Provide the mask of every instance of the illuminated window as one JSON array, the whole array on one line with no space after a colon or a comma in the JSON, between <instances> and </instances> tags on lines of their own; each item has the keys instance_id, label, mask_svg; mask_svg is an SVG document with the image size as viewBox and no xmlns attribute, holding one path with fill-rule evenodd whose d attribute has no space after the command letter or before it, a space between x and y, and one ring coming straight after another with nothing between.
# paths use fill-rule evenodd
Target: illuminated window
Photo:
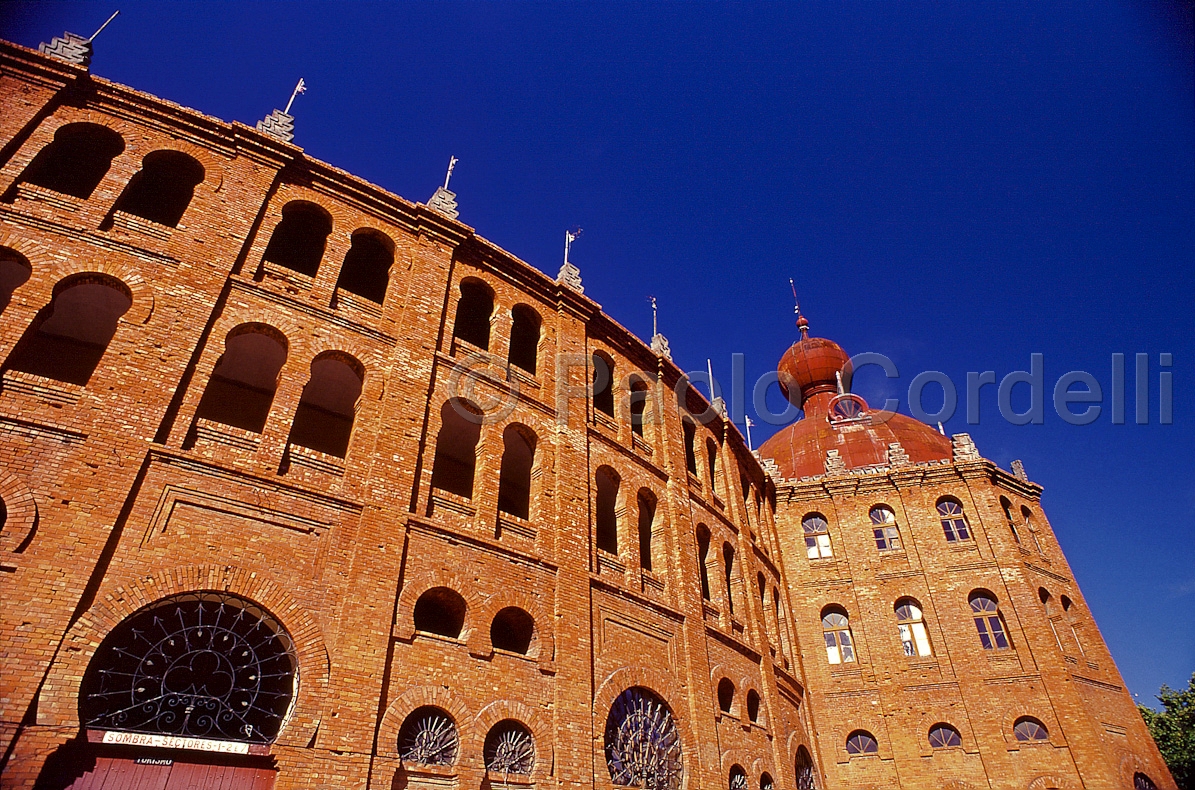
<instances>
[{"instance_id":1,"label":"illuminated window","mask_svg":"<svg viewBox=\"0 0 1195 790\"><path fill-rule=\"evenodd\" d=\"M842 610L831 610L823 615L822 622L828 661L831 665L855 662L855 656L852 636L847 615Z\"/></svg>"},{"instance_id":2,"label":"illuminated window","mask_svg":"<svg viewBox=\"0 0 1195 790\"><path fill-rule=\"evenodd\" d=\"M954 499L944 498L938 502L937 509L947 542L956 542L969 539L970 535L967 521L960 503Z\"/></svg>"},{"instance_id":3,"label":"illuminated window","mask_svg":"<svg viewBox=\"0 0 1195 790\"><path fill-rule=\"evenodd\" d=\"M827 522L821 514L814 513L806 516L802 523L807 551L807 555L809 559L827 558L832 556L832 552Z\"/></svg>"},{"instance_id":4,"label":"illuminated window","mask_svg":"<svg viewBox=\"0 0 1195 790\"><path fill-rule=\"evenodd\" d=\"M986 650L1006 649L1010 647L1002 617L995 598L987 593L975 592L969 598L974 620L982 646Z\"/></svg>"},{"instance_id":5,"label":"illuminated window","mask_svg":"<svg viewBox=\"0 0 1195 790\"><path fill-rule=\"evenodd\" d=\"M895 610L898 622L898 629L905 656L931 656L932 652L921 610L916 601L912 599L903 599L898 601Z\"/></svg>"},{"instance_id":6,"label":"illuminated window","mask_svg":"<svg viewBox=\"0 0 1195 790\"><path fill-rule=\"evenodd\" d=\"M870 517L874 526L873 533L877 548L881 551L893 551L901 549L901 543L895 515L891 509L886 506L881 505L871 508Z\"/></svg>"}]
</instances>

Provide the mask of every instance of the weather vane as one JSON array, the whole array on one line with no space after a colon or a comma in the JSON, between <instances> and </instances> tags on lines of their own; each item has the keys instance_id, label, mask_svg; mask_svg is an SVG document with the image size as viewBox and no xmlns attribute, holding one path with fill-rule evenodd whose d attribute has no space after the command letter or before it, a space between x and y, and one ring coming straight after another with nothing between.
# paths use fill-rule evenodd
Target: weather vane
<instances>
[{"instance_id":1,"label":"weather vane","mask_svg":"<svg viewBox=\"0 0 1195 790\"><path fill-rule=\"evenodd\" d=\"M571 245L582 233L582 229L578 227L571 230L566 230L566 236L564 256L564 263L567 267L569 263L569 254Z\"/></svg>"},{"instance_id":2,"label":"weather vane","mask_svg":"<svg viewBox=\"0 0 1195 790\"><path fill-rule=\"evenodd\" d=\"M88 40L87 38L87 43L93 42L104 29L119 15L120 11L118 10L112 14L105 23L104 22Z\"/></svg>"},{"instance_id":3,"label":"weather vane","mask_svg":"<svg viewBox=\"0 0 1195 790\"><path fill-rule=\"evenodd\" d=\"M801 317L801 312L793 278L789 278L790 288L791 288L794 301L794 313L797 317Z\"/></svg>"},{"instance_id":4,"label":"weather vane","mask_svg":"<svg viewBox=\"0 0 1195 790\"><path fill-rule=\"evenodd\" d=\"M283 112L284 114L289 115L291 107L297 95L301 94L306 92L306 87L304 79L300 78Z\"/></svg>"},{"instance_id":5,"label":"weather vane","mask_svg":"<svg viewBox=\"0 0 1195 790\"><path fill-rule=\"evenodd\" d=\"M447 191L450 179L453 173L455 166L459 160L454 156L451 155L443 188Z\"/></svg>"},{"instance_id":6,"label":"weather vane","mask_svg":"<svg viewBox=\"0 0 1195 790\"><path fill-rule=\"evenodd\" d=\"M753 452L753 446L751 436L751 428L754 424L749 416L744 415L747 441L749 450Z\"/></svg>"},{"instance_id":7,"label":"weather vane","mask_svg":"<svg viewBox=\"0 0 1195 790\"><path fill-rule=\"evenodd\" d=\"M652 307L653 317L653 337L658 335L657 310L657 302L656 297L652 296L648 297Z\"/></svg>"}]
</instances>

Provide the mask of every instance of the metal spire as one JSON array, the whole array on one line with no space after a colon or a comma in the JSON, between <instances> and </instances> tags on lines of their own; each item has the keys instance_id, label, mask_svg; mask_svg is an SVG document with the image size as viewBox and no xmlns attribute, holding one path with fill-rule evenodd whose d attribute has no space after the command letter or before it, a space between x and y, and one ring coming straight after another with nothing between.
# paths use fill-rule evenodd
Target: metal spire
<instances>
[{"instance_id":1,"label":"metal spire","mask_svg":"<svg viewBox=\"0 0 1195 790\"><path fill-rule=\"evenodd\" d=\"M290 115L290 110L297 95L301 94L306 92L306 87L304 79L300 78L282 114Z\"/></svg>"}]
</instances>

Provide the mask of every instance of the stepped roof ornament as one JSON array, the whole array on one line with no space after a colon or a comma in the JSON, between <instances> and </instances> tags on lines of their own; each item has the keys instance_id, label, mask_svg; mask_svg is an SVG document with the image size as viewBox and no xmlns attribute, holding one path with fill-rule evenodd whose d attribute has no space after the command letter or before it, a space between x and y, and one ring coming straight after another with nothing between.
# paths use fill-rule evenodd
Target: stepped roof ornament
<instances>
[{"instance_id":1,"label":"stepped roof ornament","mask_svg":"<svg viewBox=\"0 0 1195 790\"><path fill-rule=\"evenodd\" d=\"M672 359L669 344L667 338L658 332L657 302L655 296L648 296L650 302L651 302L653 314L653 334L650 346L652 351L658 356L670 360Z\"/></svg>"},{"instance_id":2,"label":"stepped roof ornament","mask_svg":"<svg viewBox=\"0 0 1195 790\"><path fill-rule=\"evenodd\" d=\"M456 201L456 194L448 189L449 183L458 160L455 156L451 156L443 186L439 187L429 200L427 205L434 210L452 219L457 219L459 216L458 205Z\"/></svg>"},{"instance_id":3,"label":"stepped roof ornament","mask_svg":"<svg viewBox=\"0 0 1195 790\"><path fill-rule=\"evenodd\" d=\"M39 48L40 52L61 61L89 69L94 50L93 43L97 36L119 15L120 11L116 10L108 19L90 38L85 38L77 34L66 32L60 37L53 37L50 43L40 43Z\"/></svg>"},{"instance_id":4,"label":"stepped roof ornament","mask_svg":"<svg viewBox=\"0 0 1195 790\"><path fill-rule=\"evenodd\" d=\"M294 117L289 113L297 95L307 92L304 79L300 78L284 110L275 109L272 113L256 125L257 130L283 142L290 143L294 141Z\"/></svg>"},{"instance_id":5,"label":"stepped roof ornament","mask_svg":"<svg viewBox=\"0 0 1195 790\"><path fill-rule=\"evenodd\" d=\"M579 268L570 262L569 257L571 245L583 232L579 227L565 232L564 260L557 277L557 282L581 294L584 292Z\"/></svg>"}]
</instances>

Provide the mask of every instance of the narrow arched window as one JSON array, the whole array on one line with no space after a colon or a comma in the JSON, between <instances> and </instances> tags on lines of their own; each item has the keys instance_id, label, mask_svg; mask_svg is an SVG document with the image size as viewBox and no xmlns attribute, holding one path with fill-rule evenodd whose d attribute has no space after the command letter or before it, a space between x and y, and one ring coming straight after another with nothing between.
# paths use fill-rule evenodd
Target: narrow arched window
<instances>
[{"instance_id":1,"label":"narrow arched window","mask_svg":"<svg viewBox=\"0 0 1195 790\"><path fill-rule=\"evenodd\" d=\"M313 203L305 201L291 201L282 208L282 217L274 229L262 260L291 270L309 277L316 275L325 251L327 237L331 233L333 225L331 216L325 209Z\"/></svg>"},{"instance_id":2,"label":"narrow arched window","mask_svg":"<svg viewBox=\"0 0 1195 790\"><path fill-rule=\"evenodd\" d=\"M968 524L961 505L958 501L952 498L942 498L938 502L936 507L947 542L956 542L969 539L970 535Z\"/></svg>"},{"instance_id":3,"label":"narrow arched window","mask_svg":"<svg viewBox=\"0 0 1195 790\"><path fill-rule=\"evenodd\" d=\"M755 723L759 723L760 701L760 696L754 689L750 689L747 694L746 701L747 715L750 722Z\"/></svg>"},{"instance_id":4,"label":"narrow arched window","mask_svg":"<svg viewBox=\"0 0 1195 790\"><path fill-rule=\"evenodd\" d=\"M709 601L711 596L709 581L708 566L711 535L707 527L703 524L699 524L697 530L697 538L700 584L703 599Z\"/></svg>"},{"instance_id":5,"label":"narrow arched window","mask_svg":"<svg viewBox=\"0 0 1195 790\"><path fill-rule=\"evenodd\" d=\"M629 410L631 422L631 428L634 434L640 437L644 436L644 418L649 396L649 389L647 384L641 379L636 376L631 378L629 398Z\"/></svg>"},{"instance_id":6,"label":"narrow arched window","mask_svg":"<svg viewBox=\"0 0 1195 790\"><path fill-rule=\"evenodd\" d=\"M717 470L718 448L716 442L711 438L707 438L706 445L706 449L709 477L710 490L711 494L716 494L716 478Z\"/></svg>"},{"instance_id":7,"label":"narrow arched window","mask_svg":"<svg viewBox=\"0 0 1195 790\"><path fill-rule=\"evenodd\" d=\"M476 461L476 449L480 434L481 416L478 410L468 402L458 398L445 402L441 409L441 427L437 437L431 485L435 488L468 499L472 499Z\"/></svg>"},{"instance_id":8,"label":"narrow arched window","mask_svg":"<svg viewBox=\"0 0 1195 790\"><path fill-rule=\"evenodd\" d=\"M266 324L241 324L232 330L226 338L224 354L218 360L206 387L197 411L197 418L209 420L256 433L262 432L268 417L278 383L279 373L287 357L288 344L284 335Z\"/></svg>"},{"instance_id":9,"label":"narrow arched window","mask_svg":"<svg viewBox=\"0 0 1195 790\"><path fill-rule=\"evenodd\" d=\"M855 652L848 617L845 611L837 608L833 608L823 612L822 621L824 639L829 663L833 665L844 663L850 663L855 661Z\"/></svg>"},{"instance_id":10,"label":"narrow arched window","mask_svg":"<svg viewBox=\"0 0 1195 790\"><path fill-rule=\"evenodd\" d=\"M848 737L846 744L846 751L850 754L855 755L876 753L878 750L878 744L874 736L869 732L862 730L854 730Z\"/></svg>"},{"instance_id":11,"label":"narrow arched window","mask_svg":"<svg viewBox=\"0 0 1195 790\"><path fill-rule=\"evenodd\" d=\"M1035 527L1034 528L1032 513L1027 507L1022 506L1021 511L1022 520L1025 527L1029 532L1038 553L1044 554L1044 550Z\"/></svg>"},{"instance_id":12,"label":"narrow arched window","mask_svg":"<svg viewBox=\"0 0 1195 790\"><path fill-rule=\"evenodd\" d=\"M1000 497L1000 503L1006 523L1015 542L1020 545L1021 539L1016 521L1012 511L1012 504L1006 497Z\"/></svg>"},{"instance_id":13,"label":"narrow arched window","mask_svg":"<svg viewBox=\"0 0 1195 790\"><path fill-rule=\"evenodd\" d=\"M832 557L832 551L827 521L820 513L812 513L805 516L802 521L803 530L808 560Z\"/></svg>"},{"instance_id":14,"label":"narrow arched window","mask_svg":"<svg viewBox=\"0 0 1195 790\"><path fill-rule=\"evenodd\" d=\"M872 508L869 514L873 527L873 535L878 551L896 551L902 548L899 530L894 512L887 505L880 505Z\"/></svg>"},{"instance_id":15,"label":"narrow arched window","mask_svg":"<svg viewBox=\"0 0 1195 790\"><path fill-rule=\"evenodd\" d=\"M696 432L696 428L693 422L686 416L682 421L685 450L686 468L690 474L696 475L698 471L695 446Z\"/></svg>"},{"instance_id":16,"label":"narrow arched window","mask_svg":"<svg viewBox=\"0 0 1195 790\"><path fill-rule=\"evenodd\" d=\"M1010 645L1002 617L995 596L985 591L978 591L972 593L969 599L974 621L982 646L986 650L1008 649Z\"/></svg>"},{"instance_id":17,"label":"narrow arched window","mask_svg":"<svg viewBox=\"0 0 1195 790\"><path fill-rule=\"evenodd\" d=\"M619 476L610 467L600 467L596 474L596 540L598 549L614 554L618 554L618 527L617 504L620 482Z\"/></svg>"},{"instance_id":18,"label":"narrow arched window","mask_svg":"<svg viewBox=\"0 0 1195 790\"><path fill-rule=\"evenodd\" d=\"M383 304L389 283L389 274L394 262L394 243L388 236L376 230L365 228L353 232L350 249L346 254L338 276L336 289L349 292L377 304Z\"/></svg>"},{"instance_id":19,"label":"narrow arched window","mask_svg":"<svg viewBox=\"0 0 1195 790\"><path fill-rule=\"evenodd\" d=\"M491 643L494 648L526 655L530 648L534 634L534 620L529 613L518 607L505 607L498 612L491 625Z\"/></svg>"},{"instance_id":20,"label":"narrow arched window","mask_svg":"<svg viewBox=\"0 0 1195 790\"><path fill-rule=\"evenodd\" d=\"M291 429L289 442L340 458L346 457L357 407L363 385L364 369L356 358L337 352L320 354L311 364L311 376L304 388Z\"/></svg>"},{"instance_id":21,"label":"narrow arched window","mask_svg":"<svg viewBox=\"0 0 1195 790\"><path fill-rule=\"evenodd\" d=\"M504 449L501 461L498 500L498 507L501 512L523 519L530 518L531 485L535 450L537 442L534 434L526 426L510 425L503 432Z\"/></svg>"},{"instance_id":22,"label":"narrow arched window","mask_svg":"<svg viewBox=\"0 0 1195 790\"><path fill-rule=\"evenodd\" d=\"M0 246L0 312L4 311L10 302L15 291L31 278L32 271L31 265L26 257L12 248Z\"/></svg>"},{"instance_id":23,"label":"narrow arched window","mask_svg":"<svg viewBox=\"0 0 1195 790\"><path fill-rule=\"evenodd\" d=\"M795 763L795 770L797 790L817 790L816 776L812 759L808 750L804 746L798 747Z\"/></svg>"},{"instance_id":24,"label":"narrow arched window","mask_svg":"<svg viewBox=\"0 0 1195 790\"><path fill-rule=\"evenodd\" d=\"M724 579L727 593L727 602L729 613L733 615L735 610L734 603L734 587L733 583L735 558L735 551L729 542L723 544L724 573L725 573Z\"/></svg>"},{"instance_id":25,"label":"narrow arched window","mask_svg":"<svg viewBox=\"0 0 1195 790\"><path fill-rule=\"evenodd\" d=\"M897 602L895 609L898 626L898 631L902 644L904 655L909 657L920 656L931 656L932 652L922 612L918 603L913 599L905 598Z\"/></svg>"},{"instance_id":26,"label":"narrow arched window","mask_svg":"<svg viewBox=\"0 0 1195 790\"><path fill-rule=\"evenodd\" d=\"M595 409L604 413L610 417L614 417L614 399L613 390L615 365L613 360L605 354L596 353L592 355L593 377L593 404Z\"/></svg>"},{"instance_id":27,"label":"narrow arched window","mask_svg":"<svg viewBox=\"0 0 1195 790\"><path fill-rule=\"evenodd\" d=\"M115 209L169 227L177 227L193 196L195 186L202 182L205 176L205 169L196 159L180 151L161 150L148 153L142 161L142 168L130 180L117 202Z\"/></svg>"},{"instance_id":28,"label":"narrow arched window","mask_svg":"<svg viewBox=\"0 0 1195 790\"><path fill-rule=\"evenodd\" d=\"M132 306L132 293L123 282L106 274L86 273L65 278L55 286L50 304L37 315L9 357L6 367L71 384L85 386L97 368L116 332L119 320Z\"/></svg>"},{"instance_id":29,"label":"narrow arched window","mask_svg":"<svg viewBox=\"0 0 1195 790\"><path fill-rule=\"evenodd\" d=\"M1060 599L1065 617L1066 618L1076 644L1079 648L1081 654L1085 655L1085 648L1076 625L1076 619L1071 599L1067 595L1062 595Z\"/></svg>"},{"instance_id":30,"label":"narrow arched window","mask_svg":"<svg viewBox=\"0 0 1195 790\"><path fill-rule=\"evenodd\" d=\"M733 682L728 678L724 677L718 682L717 693L719 708L723 713L730 713L732 709L736 690Z\"/></svg>"},{"instance_id":31,"label":"narrow arched window","mask_svg":"<svg viewBox=\"0 0 1195 790\"><path fill-rule=\"evenodd\" d=\"M541 332L541 320L539 314L529 306L520 304L515 306L512 311L512 323L508 361L512 365L521 369L532 375L536 375L538 351Z\"/></svg>"},{"instance_id":32,"label":"narrow arched window","mask_svg":"<svg viewBox=\"0 0 1195 790\"><path fill-rule=\"evenodd\" d=\"M961 746L961 738L958 730L949 724L939 723L932 726L927 737L931 748L936 749L956 747Z\"/></svg>"},{"instance_id":33,"label":"narrow arched window","mask_svg":"<svg viewBox=\"0 0 1195 790\"><path fill-rule=\"evenodd\" d=\"M419 765L448 766L455 763L459 752L459 737L456 724L448 713L438 707L426 706L417 709L408 715L401 726L398 739L398 751L403 762Z\"/></svg>"},{"instance_id":34,"label":"narrow arched window","mask_svg":"<svg viewBox=\"0 0 1195 790\"><path fill-rule=\"evenodd\" d=\"M56 131L53 141L40 150L19 178L19 182L27 183L84 200L88 199L108 171L114 158L123 152L125 145L122 137L114 131L98 124L88 123L73 123L62 126Z\"/></svg>"},{"instance_id":35,"label":"narrow arched window","mask_svg":"<svg viewBox=\"0 0 1195 790\"><path fill-rule=\"evenodd\" d=\"M745 770L737 764L732 766L729 774L728 783L728 790L748 790L748 780Z\"/></svg>"},{"instance_id":36,"label":"narrow arched window","mask_svg":"<svg viewBox=\"0 0 1195 790\"><path fill-rule=\"evenodd\" d=\"M1047 728L1038 720L1032 717L1020 717L1014 724L1013 732L1017 741L1024 742L1046 741L1049 737Z\"/></svg>"},{"instance_id":37,"label":"narrow arched window","mask_svg":"<svg viewBox=\"0 0 1195 790\"><path fill-rule=\"evenodd\" d=\"M652 546L654 526L657 506L657 500L654 494L648 489L641 489L638 493L637 499L638 509L638 526L640 565L642 569L649 571L653 570L652 553Z\"/></svg>"},{"instance_id":38,"label":"narrow arched window","mask_svg":"<svg viewBox=\"0 0 1195 790\"><path fill-rule=\"evenodd\" d=\"M498 723L487 733L483 747L483 755L485 767L488 772L495 775L529 776L532 772L535 760L534 743L530 730L520 722L508 718Z\"/></svg>"},{"instance_id":39,"label":"narrow arched window","mask_svg":"<svg viewBox=\"0 0 1195 790\"><path fill-rule=\"evenodd\" d=\"M462 631L467 608L466 603L461 595L447 587L436 587L423 592L416 602L413 613L414 628L418 631L453 638L459 638Z\"/></svg>"},{"instance_id":40,"label":"narrow arched window","mask_svg":"<svg viewBox=\"0 0 1195 790\"><path fill-rule=\"evenodd\" d=\"M461 296L458 301L453 333L455 338L482 350L488 351L490 340L490 322L494 307L493 293L488 286L479 280L470 278L462 281L460 285Z\"/></svg>"},{"instance_id":41,"label":"narrow arched window","mask_svg":"<svg viewBox=\"0 0 1195 790\"><path fill-rule=\"evenodd\" d=\"M1046 615L1048 623L1055 638L1059 651L1066 652L1062 642L1055 623L1056 611L1053 601L1052 595L1043 587L1039 587L1038 594Z\"/></svg>"},{"instance_id":42,"label":"narrow arched window","mask_svg":"<svg viewBox=\"0 0 1195 790\"><path fill-rule=\"evenodd\" d=\"M772 776L769 773L765 772L761 774L760 781L760 790L774 790L775 786Z\"/></svg>"}]
</instances>

